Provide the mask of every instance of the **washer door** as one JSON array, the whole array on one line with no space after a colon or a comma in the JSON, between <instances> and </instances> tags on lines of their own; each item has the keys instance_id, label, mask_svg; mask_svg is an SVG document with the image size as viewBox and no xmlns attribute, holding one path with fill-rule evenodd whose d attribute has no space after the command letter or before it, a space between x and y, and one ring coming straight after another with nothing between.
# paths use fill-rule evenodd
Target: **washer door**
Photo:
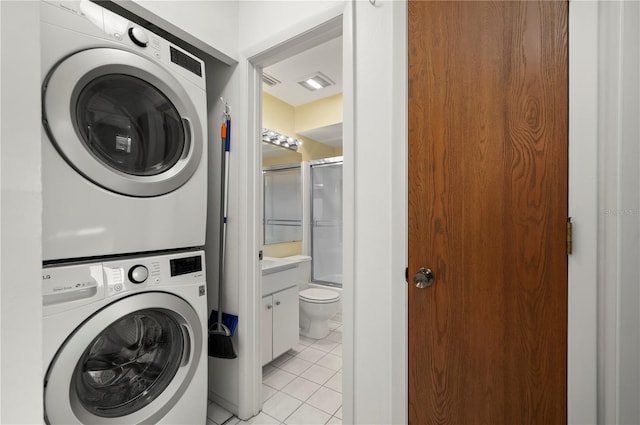
<instances>
[{"instance_id":1,"label":"washer door","mask_svg":"<svg viewBox=\"0 0 640 425\"><path fill-rule=\"evenodd\" d=\"M200 163L203 147L203 134L197 111L182 85L162 67L146 58L130 52L111 48L96 48L77 52L59 63L48 75L43 88L43 122L50 139L60 153L74 169L97 185L114 192L137 197L158 196L175 190L188 181Z\"/></svg>"},{"instance_id":2,"label":"washer door","mask_svg":"<svg viewBox=\"0 0 640 425\"><path fill-rule=\"evenodd\" d=\"M203 347L202 334L203 328L194 309L182 299L170 294L149 292L122 299L104 308L87 320L66 340L49 367L44 388L46 422L53 424L64 423L83 423L126 424L155 423L174 407L193 378L200 360Z\"/></svg>"}]
</instances>

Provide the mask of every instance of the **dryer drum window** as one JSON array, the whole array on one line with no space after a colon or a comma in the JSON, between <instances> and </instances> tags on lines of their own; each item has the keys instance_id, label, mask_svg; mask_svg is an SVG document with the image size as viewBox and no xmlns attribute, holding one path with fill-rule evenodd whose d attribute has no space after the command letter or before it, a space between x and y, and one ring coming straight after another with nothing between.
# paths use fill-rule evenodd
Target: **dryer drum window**
<instances>
[{"instance_id":1,"label":"dryer drum window","mask_svg":"<svg viewBox=\"0 0 640 425\"><path fill-rule=\"evenodd\" d=\"M201 165L206 166L203 156L206 126L204 119L206 108L205 93L157 63L136 54L111 48L92 48L73 54L61 62L48 73L43 85L43 124L51 143L72 168L89 181L105 189L119 194L137 197L154 197L172 192L188 182Z\"/></svg>"},{"instance_id":2,"label":"dryer drum window","mask_svg":"<svg viewBox=\"0 0 640 425\"><path fill-rule=\"evenodd\" d=\"M92 80L80 92L76 105L76 120L81 139L91 153L95 157L106 165L124 173L139 176L157 175L173 167L179 160L185 147L185 131L178 111L168 98L158 89L144 80L129 75L119 74L106 74Z\"/></svg>"},{"instance_id":3,"label":"dryer drum window","mask_svg":"<svg viewBox=\"0 0 640 425\"><path fill-rule=\"evenodd\" d=\"M80 358L73 373L71 385L84 409L97 416L109 418L126 416L146 406L167 388L180 366L185 343L180 324L167 311L160 309L145 309L128 314L110 325L91 342Z\"/></svg>"}]
</instances>

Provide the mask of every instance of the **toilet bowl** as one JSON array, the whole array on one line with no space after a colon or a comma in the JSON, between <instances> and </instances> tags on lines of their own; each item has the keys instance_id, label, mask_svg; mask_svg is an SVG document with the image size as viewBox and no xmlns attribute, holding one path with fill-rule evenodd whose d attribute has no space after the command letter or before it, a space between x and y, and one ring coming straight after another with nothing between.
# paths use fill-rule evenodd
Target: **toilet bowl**
<instances>
[{"instance_id":1,"label":"toilet bowl","mask_svg":"<svg viewBox=\"0 0 640 425\"><path fill-rule=\"evenodd\" d=\"M300 325L301 329L300 334L306 337L314 339L321 339L325 337L329 334L328 320L336 314L341 296L339 292L330 289L318 288L308 288L299 292Z\"/></svg>"}]
</instances>

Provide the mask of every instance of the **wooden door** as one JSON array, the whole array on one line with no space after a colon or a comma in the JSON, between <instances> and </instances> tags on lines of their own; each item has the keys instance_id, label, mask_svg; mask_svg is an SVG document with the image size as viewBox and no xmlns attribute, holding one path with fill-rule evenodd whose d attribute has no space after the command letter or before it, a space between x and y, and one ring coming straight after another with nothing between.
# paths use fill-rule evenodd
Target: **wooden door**
<instances>
[{"instance_id":1,"label":"wooden door","mask_svg":"<svg viewBox=\"0 0 640 425\"><path fill-rule=\"evenodd\" d=\"M559 1L489 2L410 1L409 6L409 332L409 416L411 424L566 424L567 300L567 263L566 252L568 124L568 3ZM410 281L420 267L431 268L436 279L432 287L417 289Z\"/></svg>"}]
</instances>

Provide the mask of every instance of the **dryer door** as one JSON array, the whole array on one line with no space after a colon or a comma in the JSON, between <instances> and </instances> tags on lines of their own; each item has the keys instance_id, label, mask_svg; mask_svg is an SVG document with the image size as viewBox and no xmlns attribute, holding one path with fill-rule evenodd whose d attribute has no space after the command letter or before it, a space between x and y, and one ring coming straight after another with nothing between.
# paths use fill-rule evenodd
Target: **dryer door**
<instances>
[{"instance_id":1,"label":"dryer door","mask_svg":"<svg viewBox=\"0 0 640 425\"><path fill-rule=\"evenodd\" d=\"M203 351L202 328L195 310L180 297L164 293L148 292L122 299L104 308L83 323L67 340L59 350L49 368L44 388L46 422L53 424L62 423L125 423L129 424L156 423L173 408L192 380Z\"/></svg>"},{"instance_id":2,"label":"dryer door","mask_svg":"<svg viewBox=\"0 0 640 425\"><path fill-rule=\"evenodd\" d=\"M202 128L197 111L184 88L176 78L162 67L148 59L131 52L109 48L97 48L79 52L65 59L49 73L43 89L43 123L52 142L68 163L87 179L113 192L138 197L158 196L177 189L193 175L201 160L204 142Z\"/></svg>"}]
</instances>

